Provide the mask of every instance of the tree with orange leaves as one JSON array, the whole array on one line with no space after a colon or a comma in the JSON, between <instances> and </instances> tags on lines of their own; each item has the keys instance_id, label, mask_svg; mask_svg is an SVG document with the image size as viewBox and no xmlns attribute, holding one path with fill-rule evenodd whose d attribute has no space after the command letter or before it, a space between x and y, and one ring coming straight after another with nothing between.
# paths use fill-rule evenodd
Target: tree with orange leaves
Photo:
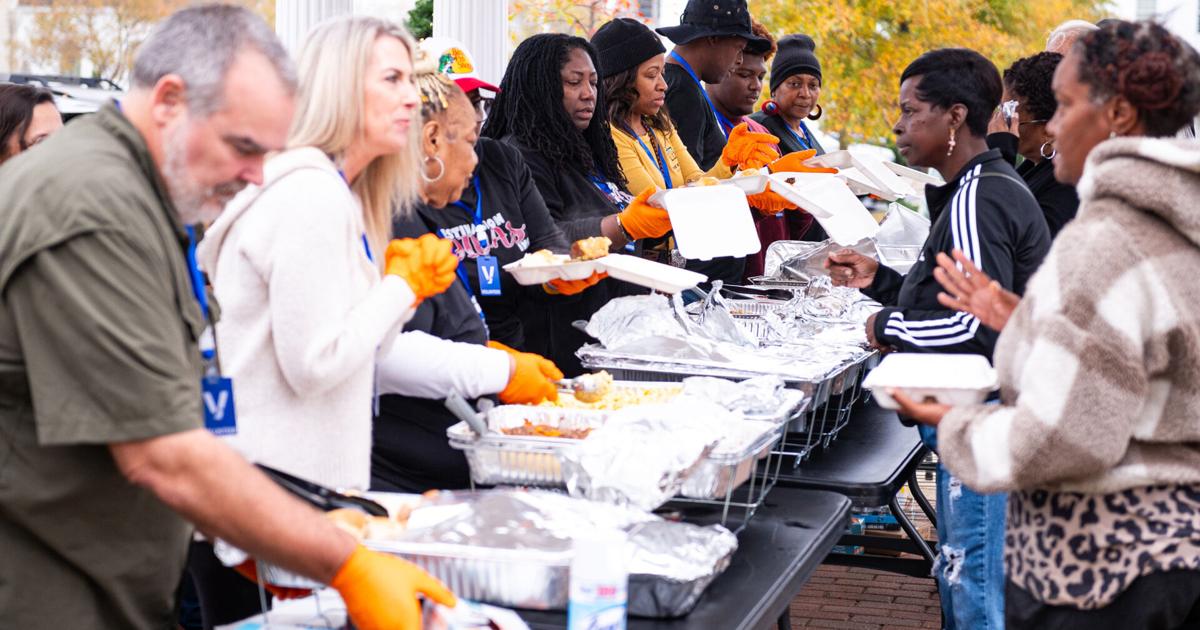
<instances>
[{"instance_id":1,"label":"tree with orange leaves","mask_svg":"<svg viewBox=\"0 0 1200 630\"><path fill-rule=\"evenodd\" d=\"M569 33L589 39L600 26L616 17L627 17L644 20L636 0L510 0L509 16L510 22L509 32L512 43L516 45L533 34L544 32Z\"/></svg>"},{"instance_id":2,"label":"tree with orange leaves","mask_svg":"<svg viewBox=\"0 0 1200 630\"><path fill-rule=\"evenodd\" d=\"M826 113L820 124L825 132L837 135L843 146L859 142L889 144L892 124L897 115L899 78L904 68L923 52L942 47L967 47L979 51L993 61L1001 70L1018 58L1042 51L1049 32L1065 19L1076 18L1094 21L1103 15L1103 2L1096 0L874 0L755 0L750 9L777 36L804 32L815 39L823 76L821 102Z\"/></svg>"}]
</instances>

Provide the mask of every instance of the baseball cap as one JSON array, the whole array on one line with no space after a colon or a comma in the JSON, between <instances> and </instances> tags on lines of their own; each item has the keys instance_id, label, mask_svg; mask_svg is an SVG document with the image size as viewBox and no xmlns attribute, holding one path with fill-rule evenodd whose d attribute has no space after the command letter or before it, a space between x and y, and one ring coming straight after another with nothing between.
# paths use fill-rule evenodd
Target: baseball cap
<instances>
[{"instance_id":1,"label":"baseball cap","mask_svg":"<svg viewBox=\"0 0 1200 630\"><path fill-rule=\"evenodd\" d=\"M444 73L450 78L465 92L481 89L497 93L501 90L498 87L479 78L472 57L462 43L451 38L439 37L429 37L419 42L419 49L436 59L438 64L438 71Z\"/></svg>"}]
</instances>

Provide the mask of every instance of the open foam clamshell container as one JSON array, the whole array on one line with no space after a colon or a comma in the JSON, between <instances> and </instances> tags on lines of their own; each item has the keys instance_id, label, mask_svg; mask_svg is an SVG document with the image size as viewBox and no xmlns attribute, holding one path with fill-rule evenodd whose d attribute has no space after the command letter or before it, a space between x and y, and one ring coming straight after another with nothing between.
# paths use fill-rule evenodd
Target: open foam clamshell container
<instances>
[{"instance_id":1,"label":"open foam clamshell container","mask_svg":"<svg viewBox=\"0 0 1200 630\"><path fill-rule=\"evenodd\" d=\"M720 257L739 257L758 253L761 245L744 190L735 185L724 184L713 186L699 186L673 189L658 193L661 204L669 213L677 246L682 257L693 260L709 260Z\"/></svg>"},{"instance_id":2,"label":"open foam clamshell container","mask_svg":"<svg viewBox=\"0 0 1200 630\"><path fill-rule=\"evenodd\" d=\"M881 407L894 410L899 406L886 389L896 388L917 401L933 398L939 403L955 406L983 403L998 386L998 375L985 357L977 355L956 354L892 353L885 356L878 366L869 373L862 384L864 388L871 389L876 400Z\"/></svg>"},{"instance_id":3,"label":"open foam clamshell container","mask_svg":"<svg viewBox=\"0 0 1200 630\"><path fill-rule=\"evenodd\" d=\"M817 173L793 173L781 172L770 175L773 191L810 213L839 245L850 246L864 239L872 238L879 232L879 225L843 179L831 174Z\"/></svg>"},{"instance_id":4,"label":"open foam clamshell container","mask_svg":"<svg viewBox=\"0 0 1200 630\"><path fill-rule=\"evenodd\" d=\"M899 198L914 196L919 193L919 187L913 184L919 179L915 177L905 177L889 166L889 162L871 154L860 150L851 149L832 152L811 158L806 163L813 166L821 166L848 170L845 174L840 173L852 188L859 187L863 189L863 194L871 194L888 201L894 201ZM920 176L920 173L911 169L904 169Z\"/></svg>"},{"instance_id":5,"label":"open foam clamshell container","mask_svg":"<svg viewBox=\"0 0 1200 630\"><path fill-rule=\"evenodd\" d=\"M504 266L504 270L510 273L519 284L527 286L543 284L556 279L567 280L582 280L598 272L605 272L613 278L666 293L676 293L694 287L708 279L705 275L684 269L662 264L636 256L619 254L610 254L594 260L564 262L557 264L528 264L529 260L523 259Z\"/></svg>"}]
</instances>

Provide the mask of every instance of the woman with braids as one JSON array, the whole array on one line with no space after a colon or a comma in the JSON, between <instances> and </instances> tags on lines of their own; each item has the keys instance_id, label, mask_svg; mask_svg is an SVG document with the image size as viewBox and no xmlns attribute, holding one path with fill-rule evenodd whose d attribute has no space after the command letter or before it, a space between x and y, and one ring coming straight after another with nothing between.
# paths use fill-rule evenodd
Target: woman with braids
<instances>
[{"instance_id":1,"label":"woman with braids","mask_svg":"<svg viewBox=\"0 0 1200 630\"><path fill-rule=\"evenodd\" d=\"M506 404L538 403L558 396L554 381L564 377L554 364L540 356L512 349L506 342L524 333L516 311L518 305L570 298L551 296L547 291L574 293L599 280L555 281L553 287L522 287L501 279L501 265L521 258L527 248L567 251L567 243L547 213L517 150L487 138L477 142L475 110L462 89L437 67L437 57L419 52L415 80L420 96L423 123L419 132L423 164L416 217L399 217L394 226L396 236L420 238L433 232L453 241L459 257L458 281L443 294L423 302L379 368L381 399L375 423L371 463L372 487L377 490L416 492L467 487L469 470L463 453L448 446L445 429L458 421L445 407L442 400L451 390L470 400L494 394ZM504 344L495 340L499 331L506 335Z\"/></svg>"},{"instance_id":2,"label":"woman with braids","mask_svg":"<svg viewBox=\"0 0 1200 630\"><path fill-rule=\"evenodd\" d=\"M989 126L988 147L1000 149L1005 159L1015 164L1017 155L1024 158L1016 170L1029 187L1044 213L1052 239L1074 215L1080 203L1073 184L1059 182L1054 176L1053 160L1055 156L1054 139L1046 129L1057 107L1051 85L1053 75L1063 56L1057 53L1043 52L1017 61L1003 73L1004 94L1002 103L1015 102L1017 107L1009 118L1002 109L997 111Z\"/></svg>"},{"instance_id":3,"label":"woman with braids","mask_svg":"<svg viewBox=\"0 0 1200 630\"><path fill-rule=\"evenodd\" d=\"M1154 23L1114 21L1080 38L1060 63L1052 81L1058 106L1047 128L1056 142L1055 176L1078 187L1081 202L1077 216L1062 231L1022 299L1001 290L963 257L939 256L943 304L969 313L1001 333L994 356L1001 383L1002 404L952 407L900 398L908 415L936 429L942 461L963 483L984 491L1010 491L1004 556L1007 571L1006 614L1008 629L1165 629L1200 628L1200 398L1197 394L1200 334L1200 231L1195 200L1200 196L1200 144L1173 136L1200 111L1200 59L1189 45Z\"/></svg>"},{"instance_id":4,"label":"woman with braids","mask_svg":"<svg viewBox=\"0 0 1200 630\"><path fill-rule=\"evenodd\" d=\"M594 113L604 109L604 100L597 87L596 52L586 40L562 34L538 34L523 41L513 53L482 134L486 137L503 141L521 152L549 214L569 242L598 235L610 238L614 253L637 249L640 239L660 237L671 229L665 210L648 205L645 200L654 190L648 187L636 200L629 194L605 117ZM640 291L633 286L607 278L578 295L521 309L525 330L542 332L526 335L526 349L552 358L568 375L583 371L574 353L588 338L570 324L576 320L585 320L614 297Z\"/></svg>"}]
</instances>

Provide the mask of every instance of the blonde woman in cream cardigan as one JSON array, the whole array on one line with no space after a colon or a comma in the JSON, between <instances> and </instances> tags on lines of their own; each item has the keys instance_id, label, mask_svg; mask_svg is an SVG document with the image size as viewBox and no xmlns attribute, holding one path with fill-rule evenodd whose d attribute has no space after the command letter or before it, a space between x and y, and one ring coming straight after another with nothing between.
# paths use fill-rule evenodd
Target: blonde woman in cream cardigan
<instances>
[{"instance_id":1,"label":"blonde woman in cream cardigan","mask_svg":"<svg viewBox=\"0 0 1200 630\"><path fill-rule=\"evenodd\" d=\"M422 298L441 292L454 281L456 263L449 242L434 237L389 243L393 207L406 207L417 192L416 130L419 126L418 95L412 80L412 39L402 28L374 18L357 17L324 23L310 37L299 61L300 85L288 149L267 161L263 183L239 194L208 231L197 255L211 281L222 310L216 329L223 371L232 378L239 427L227 440L247 458L329 486L366 490L369 482L375 363Z\"/></svg>"}]
</instances>

